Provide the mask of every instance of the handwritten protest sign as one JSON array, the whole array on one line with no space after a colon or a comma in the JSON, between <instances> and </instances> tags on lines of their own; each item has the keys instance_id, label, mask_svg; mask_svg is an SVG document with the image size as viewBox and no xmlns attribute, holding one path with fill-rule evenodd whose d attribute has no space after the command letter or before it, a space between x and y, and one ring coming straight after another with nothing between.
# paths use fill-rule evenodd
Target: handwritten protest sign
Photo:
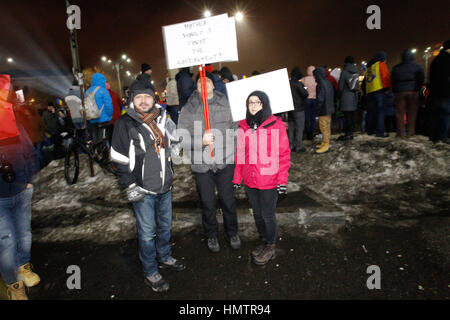
<instances>
[{"instance_id":1,"label":"handwritten protest sign","mask_svg":"<svg viewBox=\"0 0 450 320\"><path fill-rule=\"evenodd\" d=\"M267 73L237 81L230 82L226 84L227 91L232 113L233 121L238 121L246 118L246 100L250 93L257 90L265 92L269 96L272 112L274 114L295 110L294 107L287 69L281 69L279 70Z\"/></svg>"},{"instance_id":2,"label":"handwritten protest sign","mask_svg":"<svg viewBox=\"0 0 450 320\"><path fill-rule=\"evenodd\" d=\"M234 18L229 18L227 14L218 15L218 16L181 23L163 27L163 36L165 48L167 67L169 69L173 69L218 62L233 61L238 61L238 56L235 23Z\"/></svg>"}]
</instances>

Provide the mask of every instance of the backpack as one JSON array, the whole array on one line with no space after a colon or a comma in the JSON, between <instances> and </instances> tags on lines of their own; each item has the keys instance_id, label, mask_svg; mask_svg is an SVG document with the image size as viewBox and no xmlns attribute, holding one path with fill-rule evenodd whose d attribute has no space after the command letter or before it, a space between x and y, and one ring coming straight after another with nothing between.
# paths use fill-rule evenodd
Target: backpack
<instances>
[{"instance_id":1,"label":"backpack","mask_svg":"<svg viewBox=\"0 0 450 320\"><path fill-rule=\"evenodd\" d=\"M86 118L87 120L91 120L99 118L101 115L104 105L103 105L101 109L99 109L96 102L95 97L96 92L100 89L100 87L96 87L92 92L88 92L86 96L85 103Z\"/></svg>"},{"instance_id":2,"label":"backpack","mask_svg":"<svg viewBox=\"0 0 450 320\"><path fill-rule=\"evenodd\" d=\"M349 89L352 91L358 91L360 88L359 76L358 73L354 73L356 74L352 74L349 79L348 82Z\"/></svg>"}]
</instances>

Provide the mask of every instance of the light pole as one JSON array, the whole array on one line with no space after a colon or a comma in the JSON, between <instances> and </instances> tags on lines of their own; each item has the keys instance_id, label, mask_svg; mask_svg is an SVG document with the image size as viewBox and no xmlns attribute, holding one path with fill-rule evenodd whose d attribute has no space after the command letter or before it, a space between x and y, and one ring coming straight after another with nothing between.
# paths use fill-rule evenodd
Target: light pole
<instances>
[{"instance_id":1,"label":"light pole","mask_svg":"<svg viewBox=\"0 0 450 320\"><path fill-rule=\"evenodd\" d=\"M108 57L104 56L100 59L104 62L106 62L110 64L113 64L113 69L115 69L116 70L117 80L118 78L119 94L121 98L123 98L120 73L120 68L121 70L124 66L123 64L124 62L131 63L131 59L125 54L124 53L121 57L121 59L119 59L115 62L112 62L112 60L107 58Z\"/></svg>"},{"instance_id":2,"label":"light pole","mask_svg":"<svg viewBox=\"0 0 450 320\"><path fill-rule=\"evenodd\" d=\"M425 65L424 72L425 70L425 83L429 82L428 81L428 60L432 55L431 51L431 47L428 47L424 52Z\"/></svg>"}]
</instances>

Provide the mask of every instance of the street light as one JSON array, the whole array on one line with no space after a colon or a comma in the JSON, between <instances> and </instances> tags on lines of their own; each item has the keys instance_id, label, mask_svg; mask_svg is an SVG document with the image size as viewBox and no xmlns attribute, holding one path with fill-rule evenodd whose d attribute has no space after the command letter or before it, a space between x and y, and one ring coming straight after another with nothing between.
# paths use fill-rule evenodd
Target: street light
<instances>
[{"instance_id":1,"label":"street light","mask_svg":"<svg viewBox=\"0 0 450 320\"><path fill-rule=\"evenodd\" d=\"M243 20L244 18L244 16L242 12L237 12L235 16L236 20L237 21L239 22Z\"/></svg>"},{"instance_id":2,"label":"street light","mask_svg":"<svg viewBox=\"0 0 450 320\"><path fill-rule=\"evenodd\" d=\"M104 55L102 58L102 61L106 61L107 59Z\"/></svg>"},{"instance_id":3,"label":"street light","mask_svg":"<svg viewBox=\"0 0 450 320\"><path fill-rule=\"evenodd\" d=\"M13 63L14 62L13 58L9 57L8 59L7 57L7 62L9 63Z\"/></svg>"},{"instance_id":4,"label":"street light","mask_svg":"<svg viewBox=\"0 0 450 320\"><path fill-rule=\"evenodd\" d=\"M116 71L118 82L119 88L119 92L121 99L122 97L122 90L120 74L120 68L121 70L124 66L123 65L123 61L125 61L129 63L131 62L131 59L127 57L127 55L126 54L122 54L121 59L123 60L120 60L120 59L113 63L111 59L108 59L107 61L107 57L103 56L102 59L102 61L106 61L110 64L112 63L113 65L113 69L117 70ZM131 73L127 70L126 72L127 76L131 76Z\"/></svg>"},{"instance_id":5,"label":"street light","mask_svg":"<svg viewBox=\"0 0 450 320\"><path fill-rule=\"evenodd\" d=\"M126 60L127 59L127 55L125 54L123 54L122 57L123 60Z\"/></svg>"},{"instance_id":6,"label":"street light","mask_svg":"<svg viewBox=\"0 0 450 320\"><path fill-rule=\"evenodd\" d=\"M411 50L412 53L416 53L417 51L418 50L414 48L412 49Z\"/></svg>"},{"instance_id":7,"label":"street light","mask_svg":"<svg viewBox=\"0 0 450 320\"><path fill-rule=\"evenodd\" d=\"M207 18L211 16L211 11L207 10L205 10L204 13L204 17Z\"/></svg>"},{"instance_id":8,"label":"street light","mask_svg":"<svg viewBox=\"0 0 450 320\"><path fill-rule=\"evenodd\" d=\"M427 47L427 48L424 52L423 58L425 59L425 66L424 70L425 74L425 83L429 82L428 81L428 59L432 56L431 47Z\"/></svg>"}]
</instances>

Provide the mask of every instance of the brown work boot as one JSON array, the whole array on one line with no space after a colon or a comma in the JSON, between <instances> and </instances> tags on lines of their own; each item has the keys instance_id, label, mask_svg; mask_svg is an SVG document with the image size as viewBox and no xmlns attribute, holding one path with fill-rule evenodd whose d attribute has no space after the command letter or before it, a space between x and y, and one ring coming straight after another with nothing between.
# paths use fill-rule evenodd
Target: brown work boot
<instances>
[{"instance_id":1,"label":"brown work boot","mask_svg":"<svg viewBox=\"0 0 450 320\"><path fill-rule=\"evenodd\" d=\"M267 244L261 252L260 254L255 257L254 256L253 262L257 265L264 265L268 263L271 260L275 259L276 254L275 245L276 244Z\"/></svg>"},{"instance_id":2,"label":"brown work boot","mask_svg":"<svg viewBox=\"0 0 450 320\"><path fill-rule=\"evenodd\" d=\"M7 291L8 299L11 300L28 300L28 298L25 291L25 287L23 281L18 281L8 286Z\"/></svg>"}]
</instances>

